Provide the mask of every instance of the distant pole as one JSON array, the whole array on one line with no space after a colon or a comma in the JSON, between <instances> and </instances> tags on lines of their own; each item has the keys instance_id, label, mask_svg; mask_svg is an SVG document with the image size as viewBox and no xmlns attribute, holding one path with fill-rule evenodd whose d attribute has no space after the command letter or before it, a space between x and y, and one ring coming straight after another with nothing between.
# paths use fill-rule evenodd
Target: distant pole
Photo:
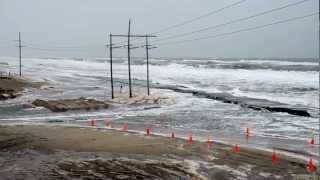
<instances>
[{"instance_id":1,"label":"distant pole","mask_svg":"<svg viewBox=\"0 0 320 180\"><path fill-rule=\"evenodd\" d=\"M21 34L19 31L19 74L21 78L22 74L22 70L21 72L22 67L21 62L21 55L22 57L21 52L21 47L22 49L21 42Z\"/></svg>"},{"instance_id":2,"label":"distant pole","mask_svg":"<svg viewBox=\"0 0 320 180\"><path fill-rule=\"evenodd\" d=\"M130 33L131 19L129 19L129 23L128 34L128 67L129 83L129 96L131 99L132 95L132 89L131 78L131 74L130 59Z\"/></svg>"},{"instance_id":3,"label":"distant pole","mask_svg":"<svg viewBox=\"0 0 320 180\"><path fill-rule=\"evenodd\" d=\"M147 93L149 97L150 94L149 79L149 52L147 51L149 51L148 36L145 37L146 42L145 49L146 47L146 52L147 66Z\"/></svg>"},{"instance_id":4,"label":"distant pole","mask_svg":"<svg viewBox=\"0 0 320 180\"><path fill-rule=\"evenodd\" d=\"M110 74L111 80L111 96L113 100L114 98L114 92L113 77L113 63L112 50L113 46L112 48L112 34L110 34L109 37L110 42L109 46L109 50L110 54L109 52L110 58L110 72L111 76Z\"/></svg>"}]
</instances>

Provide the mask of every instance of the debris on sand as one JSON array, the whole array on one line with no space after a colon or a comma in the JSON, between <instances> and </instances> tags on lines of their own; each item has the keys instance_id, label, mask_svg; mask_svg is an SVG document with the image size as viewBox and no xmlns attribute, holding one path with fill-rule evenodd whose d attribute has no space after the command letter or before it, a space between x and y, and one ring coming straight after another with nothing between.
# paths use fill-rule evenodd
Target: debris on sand
<instances>
[{"instance_id":1,"label":"debris on sand","mask_svg":"<svg viewBox=\"0 0 320 180\"><path fill-rule=\"evenodd\" d=\"M160 180L183 179L189 179L198 180L203 179L192 173L187 171L189 169L182 163L175 163L152 160L154 161L139 161L131 159L125 159L115 158L109 160L101 159L87 160L83 161L75 160L71 160L63 161L58 163L58 170L55 172L57 177L64 175L65 176L74 178L83 177L89 177L92 179L109 179L107 178L129 180L133 179L155 179Z\"/></svg>"},{"instance_id":2,"label":"debris on sand","mask_svg":"<svg viewBox=\"0 0 320 180\"><path fill-rule=\"evenodd\" d=\"M38 99L31 103L35 106L39 107L44 107L52 111L53 112L64 112L70 110L90 110L94 109L95 110L100 109L104 109L109 107L109 104L106 103L101 101L98 101L94 99L78 98L80 99L72 99L52 100L42 100Z\"/></svg>"}]
</instances>

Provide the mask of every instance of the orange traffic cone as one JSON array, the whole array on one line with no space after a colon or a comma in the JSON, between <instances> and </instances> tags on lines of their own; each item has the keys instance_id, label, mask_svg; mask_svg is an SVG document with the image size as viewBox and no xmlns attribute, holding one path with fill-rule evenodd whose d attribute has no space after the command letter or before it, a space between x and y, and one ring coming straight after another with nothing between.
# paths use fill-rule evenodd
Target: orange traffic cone
<instances>
[{"instance_id":1,"label":"orange traffic cone","mask_svg":"<svg viewBox=\"0 0 320 180\"><path fill-rule=\"evenodd\" d=\"M129 123L125 122L122 127L122 131L128 131L128 124Z\"/></svg>"},{"instance_id":2,"label":"orange traffic cone","mask_svg":"<svg viewBox=\"0 0 320 180\"><path fill-rule=\"evenodd\" d=\"M314 137L312 137L309 142L309 144L314 145L315 143L315 141Z\"/></svg>"},{"instance_id":3,"label":"orange traffic cone","mask_svg":"<svg viewBox=\"0 0 320 180\"><path fill-rule=\"evenodd\" d=\"M209 135L207 141L208 142L206 142L209 149L211 149L213 145L213 141L211 139Z\"/></svg>"},{"instance_id":4,"label":"orange traffic cone","mask_svg":"<svg viewBox=\"0 0 320 180\"><path fill-rule=\"evenodd\" d=\"M176 136L175 132L172 132L171 135L171 139L175 140Z\"/></svg>"},{"instance_id":5,"label":"orange traffic cone","mask_svg":"<svg viewBox=\"0 0 320 180\"><path fill-rule=\"evenodd\" d=\"M188 142L187 140L188 144L191 144L189 145L193 144L192 132L190 132L189 135Z\"/></svg>"},{"instance_id":6,"label":"orange traffic cone","mask_svg":"<svg viewBox=\"0 0 320 180\"><path fill-rule=\"evenodd\" d=\"M151 128L146 128L146 134L147 136L151 135Z\"/></svg>"},{"instance_id":7,"label":"orange traffic cone","mask_svg":"<svg viewBox=\"0 0 320 180\"><path fill-rule=\"evenodd\" d=\"M233 147L233 152L235 153L239 153L240 151L240 146L241 145L237 144Z\"/></svg>"},{"instance_id":8,"label":"orange traffic cone","mask_svg":"<svg viewBox=\"0 0 320 180\"><path fill-rule=\"evenodd\" d=\"M111 128L111 123L109 121L105 121L105 127L107 128Z\"/></svg>"},{"instance_id":9,"label":"orange traffic cone","mask_svg":"<svg viewBox=\"0 0 320 180\"><path fill-rule=\"evenodd\" d=\"M91 125L92 127L96 127L96 120L94 119L91 120Z\"/></svg>"},{"instance_id":10,"label":"orange traffic cone","mask_svg":"<svg viewBox=\"0 0 320 180\"><path fill-rule=\"evenodd\" d=\"M312 175L315 170L315 166L312 159L309 160L308 168L310 173L311 173Z\"/></svg>"},{"instance_id":11,"label":"orange traffic cone","mask_svg":"<svg viewBox=\"0 0 320 180\"><path fill-rule=\"evenodd\" d=\"M274 163L274 164L278 162L279 160L279 158L276 153L275 150L274 150L272 154L272 163Z\"/></svg>"}]
</instances>

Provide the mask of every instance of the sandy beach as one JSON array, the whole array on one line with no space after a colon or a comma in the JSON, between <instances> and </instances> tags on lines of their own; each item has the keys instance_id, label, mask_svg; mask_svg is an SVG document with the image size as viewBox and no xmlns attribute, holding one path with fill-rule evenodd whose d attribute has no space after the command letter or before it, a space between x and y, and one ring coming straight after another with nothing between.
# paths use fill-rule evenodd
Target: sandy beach
<instances>
[{"instance_id":1,"label":"sandy beach","mask_svg":"<svg viewBox=\"0 0 320 180\"><path fill-rule=\"evenodd\" d=\"M237 153L233 152L233 147L214 142L212 147L208 148L206 143L195 141L189 145L186 140L178 138L174 140L168 137L152 136L147 136L143 134L106 129L55 126L45 125L12 125L0 127L0 173L3 179L71 179L75 178L88 179L220 179L292 179L298 175L309 174L307 167L307 162L294 158L290 158L280 154L278 162L272 163L272 156L270 152L243 148Z\"/></svg>"}]
</instances>

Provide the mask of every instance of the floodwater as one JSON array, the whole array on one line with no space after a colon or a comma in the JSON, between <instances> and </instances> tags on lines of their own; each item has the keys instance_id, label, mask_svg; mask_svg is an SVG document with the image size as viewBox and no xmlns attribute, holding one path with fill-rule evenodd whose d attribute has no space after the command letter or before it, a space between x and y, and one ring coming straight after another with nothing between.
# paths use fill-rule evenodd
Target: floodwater
<instances>
[{"instance_id":1,"label":"floodwater","mask_svg":"<svg viewBox=\"0 0 320 180\"><path fill-rule=\"evenodd\" d=\"M242 96L276 101L294 106L306 108L312 117L306 117L249 109L236 104L228 104L218 101L194 96L190 94L176 92L166 89L151 88L151 94L176 98L176 104L157 108L146 109L142 106L128 106L111 109L94 111L82 111L59 113L52 113L42 108L31 108L27 105L36 99L56 99L85 97L105 100L110 98L109 65L104 59L30 58L24 58L23 63L23 76L33 80L46 82L48 87L54 87L43 89L28 89L22 97L0 102L0 123L46 123L64 125L85 126L89 125L88 121L93 118L98 120L98 125L102 127L105 120L111 121L113 127L120 128L123 122L128 122L130 130L143 131L147 127L151 127L153 132L167 136L170 132L175 131L178 135L186 137L191 130L196 139L205 140L209 135L214 140L221 141L232 144L239 143L258 148L275 148L302 153L316 154L318 148L308 146L308 139L318 136L319 124L319 69L318 64L315 60L295 59L272 60L218 59L213 60L207 59L150 59L150 79L153 84L176 85L208 92L225 92L237 96ZM116 58L114 66L115 90L116 95L128 95L128 68L126 58ZM146 66L144 61L138 58L133 60L132 70L133 88L134 95L146 95ZM0 60L0 71L6 71L17 72L17 58L3 57ZM244 134L245 128L250 128L252 132L252 137L247 139Z\"/></svg>"}]
</instances>

